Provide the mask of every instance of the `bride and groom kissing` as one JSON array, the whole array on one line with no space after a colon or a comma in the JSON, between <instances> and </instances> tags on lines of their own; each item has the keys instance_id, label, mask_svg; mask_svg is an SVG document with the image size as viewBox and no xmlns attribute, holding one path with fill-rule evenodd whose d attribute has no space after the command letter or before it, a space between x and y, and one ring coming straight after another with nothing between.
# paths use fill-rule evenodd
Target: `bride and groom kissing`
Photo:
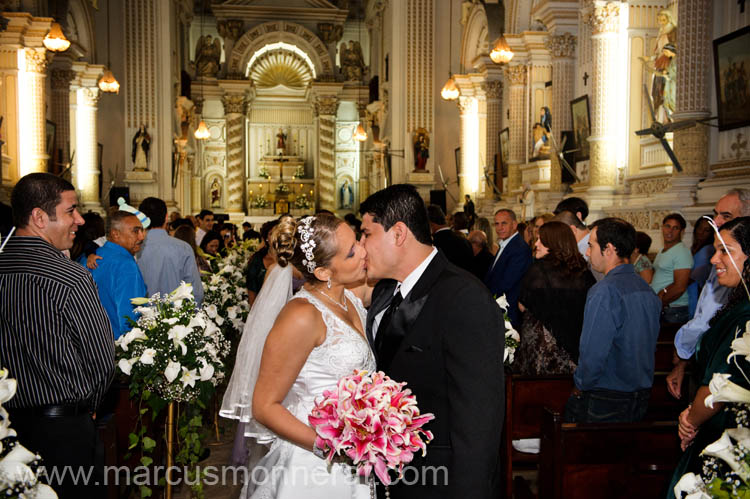
<instances>
[{"instance_id":1,"label":"bride and groom kissing","mask_svg":"<svg viewBox=\"0 0 750 499\"><path fill-rule=\"evenodd\" d=\"M338 462L330 466L320 457L325 449L316 448L316 431L306 422L316 400L354 370L382 371L397 382L405 382L415 395L422 413L433 413L436 418L425 427L435 435L424 456L416 454L402 480L387 488L377 487L379 497L406 498L493 498L500 495L499 455L504 403L503 353L504 336L502 312L484 285L470 274L453 265L433 247L424 203L413 185L399 184L374 193L362 203L362 237L358 243L352 230L340 220L327 215L282 220L272 234L271 245L278 263L270 271L248 318L230 383L222 404L221 415L240 420L245 435L271 447L251 471L243 495L252 498L369 498L370 486L363 480L352 479L347 465ZM292 267L297 268L307 283L292 298L291 287ZM366 280L377 283L374 288L356 287ZM368 311L359 298L371 295Z\"/></svg>"}]
</instances>

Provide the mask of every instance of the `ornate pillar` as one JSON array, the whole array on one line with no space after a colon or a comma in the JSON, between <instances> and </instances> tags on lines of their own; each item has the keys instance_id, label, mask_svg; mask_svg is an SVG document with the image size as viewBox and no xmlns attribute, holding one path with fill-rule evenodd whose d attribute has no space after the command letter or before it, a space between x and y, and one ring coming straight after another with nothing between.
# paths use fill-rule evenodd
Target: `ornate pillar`
<instances>
[{"instance_id":1,"label":"ornate pillar","mask_svg":"<svg viewBox=\"0 0 750 499\"><path fill-rule=\"evenodd\" d=\"M614 57L618 49L617 37L620 21L620 2L595 1L587 21L592 29L593 76L591 94L591 121L589 183L591 187L607 187L611 189L616 183L617 172L615 139L614 135L616 118L613 120L613 104L619 97L617 93L618 84L617 77L618 58Z\"/></svg>"},{"instance_id":2,"label":"ornate pillar","mask_svg":"<svg viewBox=\"0 0 750 499\"><path fill-rule=\"evenodd\" d=\"M53 162L57 163L59 159L64 165L70 157L70 84L76 75L75 71L68 68L55 68L50 71L51 80L52 104L52 121L56 123L55 144L55 149L53 155L60 149L62 158L53 157ZM52 170L56 173L63 167L59 166L59 167Z\"/></svg>"},{"instance_id":3,"label":"ornate pillar","mask_svg":"<svg viewBox=\"0 0 750 499\"><path fill-rule=\"evenodd\" d=\"M678 17L680 25L677 31L677 57L676 108L673 119L677 121L684 119L701 119L709 116L709 111L707 90L711 65L710 49L711 45L711 18L712 4L711 0L679 0L678 5ZM688 177L705 177L707 173L708 159L708 142L709 128L699 125L694 127L674 132L674 150L683 169L681 174L675 172L677 176Z\"/></svg>"},{"instance_id":4,"label":"ornate pillar","mask_svg":"<svg viewBox=\"0 0 750 499\"><path fill-rule=\"evenodd\" d=\"M243 212L243 142L245 114L247 103L246 94L242 93L226 93L222 98L226 122L226 147L227 151L226 160L226 180L225 184L226 202L226 209L230 212ZM245 88L248 83L244 82Z\"/></svg>"},{"instance_id":5,"label":"ornate pillar","mask_svg":"<svg viewBox=\"0 0 750 499\"><path fill-rule=\"evenodd\" d=\"M560 35L550 35L544 44L552 57L552 93L551 112L553 119L553 133L558 144L562 147L560 133L563 130L571 129L570 103L574 95L574 85L575 71L574 61L576 42L576 37L568 32ZM551 154L552 168L550 174L550 190L554 192L560 190L561 182L561 166L558 156ZM573 144L565 144L566 149L572 148Z\"/></svg>"},{"instance_id":6,"label":"ornate pillar","mask_svg":"<svg viewBox=\"0 0 750 499\"><path fill-rule=\"evenodd\" d=\"M97 126L97 110L101 92L97 86L78 88L75 92L74 96L75 118L75 161L74 184L81 194L79 201L83 207L83 211L102 211L99 193L99 178L100 174L98 161Z\"/></svg>"},{"instance_id":7,"label":"ornate pillar","mask_svg":"<svg viewBox=\"0 0 750 499\"><path fill-rule=\"evenodd\" d=\"M494 159L498 151L498 138L501 120L502 94L503 86L501 80L489 80L482 83L481 87L484 93L486 101L486 166L491 170L494 166ZM485 185L485 197L492 199L494 191L492 185ZM491 179L495 178L490 170L488 170Z\"/></svg>"},{"instance_id":8,"label":"ornate pillar","mask_svg":"<svg viewBox=\"0 0 750 499\"><path fill-rule=\"evenodd\" d=\"M335 131L336 113L338 105L338 97L334 95L318 95L315 105L315 112L317 116L318 128L318 192L320 208L332 211L336 211L335 180Z\"/></svg>"},{"instance_id":9,"label":"ornate pillar","mask_svg":"<svg viewBox=\"0 0 750 499\"><path fill-rule=\"evenodd\" d=\"M508 66L506 76L510 84L510 117L509 121L510 149L508 171L508 191L513 192L521 188L521 176L520 165L525 162L525 143L524 118L527 104L526 100L527 94L525 86L527 81L527 66L523 65Z\"/></svg>"},{"instance_id":10,"label":"ornate pillar","mask_svg":"<svg viewBox=\"0 0 750 499\"><path fill-rule=\"evenodd\" d=\"M25 48L24 53L25 66L19 77L19 99L27 103L19 114L20 156L20 176L35 172L46 172L49 157L46 153L45 137L46 117L45 81L47 65L46 52L44 48Z\"/></svg>"},{"instance_id":11,"label":"ornate pillar","mask_svg":"<svg viewBox=\"0 0 750 499\"><path fill-rule=\"evenodd\" d=\"M478 152L479 147L478 140L478 127L479 115L478 102L477 97L461 95L458 100L458 104L460 112L460 131L461 159L459 164L457 173L459 188L459 199L458 204L462 203L466 194L471 195L476 198L474 187L471 183L476 175L472 175L471 169L479 169Z\"/></svg>"}]
</instances>

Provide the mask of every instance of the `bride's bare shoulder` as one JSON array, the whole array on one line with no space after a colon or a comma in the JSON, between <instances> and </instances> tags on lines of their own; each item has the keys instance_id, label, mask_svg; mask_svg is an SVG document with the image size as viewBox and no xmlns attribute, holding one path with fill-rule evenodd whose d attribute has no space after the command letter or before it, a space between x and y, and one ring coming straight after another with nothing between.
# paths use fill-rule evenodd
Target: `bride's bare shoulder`
<instances>
[{"instance_id":1,"label":"bride's bare shoulder","mask_svg":"<svg viewBox=\"0 0 750 499\"><path fill-rule=\"evenodd\" d=\"M303 298L298 298L290 301L281 311L274 325L274 329L278 329L283 330L293 335L298 334L309 335L311 331L315 331L317 336L321 336L321 343L325 336L325 325L322 316L315 306Z\"/></svg>"}]
</instances>

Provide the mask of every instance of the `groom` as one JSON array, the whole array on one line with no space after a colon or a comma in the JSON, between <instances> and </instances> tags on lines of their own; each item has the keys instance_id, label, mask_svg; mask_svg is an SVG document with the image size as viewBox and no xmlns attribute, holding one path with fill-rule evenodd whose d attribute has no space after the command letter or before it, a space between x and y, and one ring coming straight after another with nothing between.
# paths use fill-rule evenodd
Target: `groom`
<instances>
[{"instance_id":1,"label":"groom","mask_svg":"<svg viewBox=\"0 0 750 499\"><path fill-rule=\"evenodd\" d=\"M406 382L415 395L421 412L434 414L436 419L425 427L434 433L434 440L427 447L426 458L417 453L402 481L389 489L393 499L450 498L494 499L499 496L499 455L504 403L503 357L505 328L501 311L484 285L472 275L448 262L432 245L429 224L424 203L414 187L406 184L397 184L375 193L361 204L363 244L367 252L368 279L380 280L374 289L367 317L366 333L377 359L378 368L398 382Z\"/></svg>"}]
</instances>

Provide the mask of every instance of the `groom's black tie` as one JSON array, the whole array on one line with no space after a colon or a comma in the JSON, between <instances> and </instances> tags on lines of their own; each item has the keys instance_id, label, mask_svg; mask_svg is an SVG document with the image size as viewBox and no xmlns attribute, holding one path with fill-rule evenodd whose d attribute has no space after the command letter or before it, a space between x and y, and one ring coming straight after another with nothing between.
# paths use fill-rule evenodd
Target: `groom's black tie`
<instances>
[{"instance_id":1,"label":"groom's black tie","mask_svg":"<svg viewBox=\"0 0 750 499\"><path fill-rule=\"evenodd\" d=\"M376 351L380 352L387 332L389 328L395 313L398 309L403 299L400 288L392 298L388 307L381 319L380 323L379 323L375 340L375 345Z\"/></svg>"}]
</instances>

